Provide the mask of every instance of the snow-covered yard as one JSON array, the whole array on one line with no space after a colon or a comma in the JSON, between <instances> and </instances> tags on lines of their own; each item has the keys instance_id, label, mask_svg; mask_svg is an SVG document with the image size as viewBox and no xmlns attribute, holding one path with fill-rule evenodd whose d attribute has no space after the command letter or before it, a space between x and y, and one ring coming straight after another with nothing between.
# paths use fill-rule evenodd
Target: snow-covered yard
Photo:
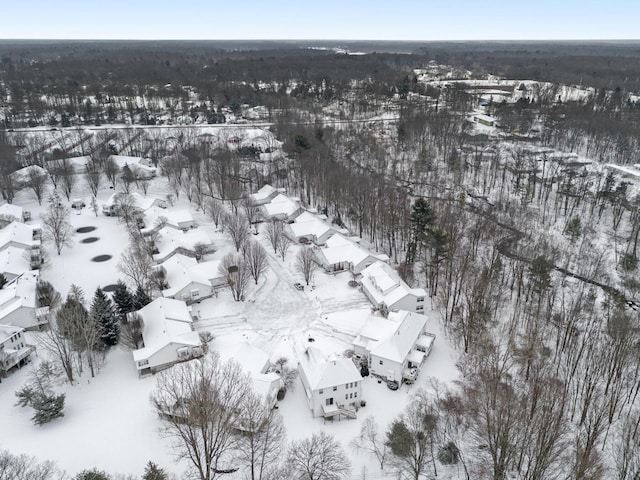
<instances>
[{"instance_id":1,"label":"snow-covered yard","mask_svg":"<svg viewBox=\"0 0 640 480\"><path fill-rule=\"evenodd\" d=\"M154 377L139 379L130 351L117 347L108 352L99 374L92 380L86 372L75 385L60 384L57 389L67 394L65 416L41 427L34 426L30 420L31 410L15 407L14 392L25 383L33 366L46 354L41 350L32 364L12 374L0 384L0 448L57 461L61 467L73 474L84 468L97 467L106 471L140 475L149 459L178 474L185 466L174 463L170 445L158 435L159 420L151 406L149 396L155 384ZM372 310L366 296L357 288L349 287L350 273L328 274L318 269L311 285L300 291L293 287L294 283L303 281L294 266L299 245L291 245L284 262L276 256L264 238L260 235L254 238L263 243L269 254L269 271L247 293L245 302L235 302L226 290L192 307L200 319L195 324L196 330L212 332L216 338L210 346L215 352L245 340L266 351L273 360L285 355L294 366L297 352L302 352L310 341L324 352L340 354L351 348L351 343ZM368 403L360 411L357 419L326 423L311 416L300 383L279 405L289 440L305 437L323 429L342 442L352 459L354 476L367 471L367 478L392 478L381 474L372 459L349 448L349 443L358 433L363 419L373 414L382 430L404 408L412 392L427 385L431 376L448 383L457 377L456 356L440 328L437 314L427 307L428 331L438 336L417 383L392 391L369 376L363 383L363 398ZM71 219L74 228L95 227L91 231L75 235L73 248L64 248L60 257L49 244L50 267L42 271L42 278L51 282L64 298L72 284L80 286L89 301L97 287L113 284L122 276L116 267L129 241L123 224L115 217L97 215L88 206L78 212L72 209ZM181 197L172 208L191 208L197 223L212 238L216 251L207 259L220 259L234 247L203 213L196 210ZM20 191L14 202L31 210L35 224L46 205L38 206L27 191ZM167 180L158 177L151 186L147 195L165 196ZM75 197L90 198L83 181L79 179ZM103 202L114 192L105 186L98 194L98 204ZM110 255L109 259L102 262L91 261L97 255ZM31 333L29 338L37 344L38 333Z\"/></svg>"}]
</instances>

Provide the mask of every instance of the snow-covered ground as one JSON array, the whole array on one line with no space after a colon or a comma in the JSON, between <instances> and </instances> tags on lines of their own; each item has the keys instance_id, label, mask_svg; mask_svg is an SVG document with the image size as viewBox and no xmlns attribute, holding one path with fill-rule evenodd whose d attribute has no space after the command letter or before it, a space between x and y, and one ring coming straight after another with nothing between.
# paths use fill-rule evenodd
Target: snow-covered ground
<instances>
[{"instance_id":1,"label":"snow-covered ground","mask_svg":"<svg viewBox=\"0 0 640 480\"><path fill-rule=\"evenodd\" d=\"M174 462L170 445L158 435L159 420L149 403L149 395L155 384L155 378L139 379L130 352L117 347L109 352L98 375L91 380L87 371L76 385L61 384L57 389L67 394L65 416L41 427L31 424L31 409L15 407L15 391L25 383L33 366L45 354L42 350L31 365L13 373L0 384L0 448L54 460L70 473L94 466L112 472L140 475L149 459L178 474L184 470L184 466ZM295 353L303 349L313 338L313 345L328 353L344 353L371 311L369 302L360 290L349 286L350 273L330 275L318 270L311 285L299 292L292 285L303 280L294 267L297 244L291 247L284 262L276 256L261 234L255 237L269 252L270 271L247 293L245 302L234 302L229 292L225 291L194 306L201 319L194 324L198 330L207 330L214 334L212 350L219 350L245 340L265 350L273 360L286 355L295 366ZM393 478L381 473L372 458L349 449L349 443L358 433L363 419L373 414L382 431L405 406L412 392L427 385L431 376L448 383L457 378L456 355L442 332L435 312L427 311L429 319L428 329L438 337L417 383L394 392L370 377L363 382L363 399L368 402L355 420L323 423L322 419L313 419L305 401L302 386L298 385L279 405L289 440L303 438L322 428L342 442L352 459L354 475L360 475L366 468L368 478ZM51 266L42 271L42 279L49 280L64 297L73 283L82 287L89 301L97 287L112 284L123 276L116 269L122 253L129 242L124 226L117 218L95 214L88 206L79 212L72 211L71 220L75 228L96 227L93 231L75 235L74 244L57 255L51 245L47 245ZM233 249L230 242L205 216L180 197L173 208L191 208L197 223L212 237L216 250L209 258L220 258ZM46 206L38 206L28 191L20 191L14 202L31 210L35 224ZM166 179L155 179L147 195L164 196L167 191ZM78 185L72 197L90 197L82 178L78 178ZM104 202L114 192L105 185L99 192L98 203ZM96 255L112 255L105 263L90 261ZM81 243L87 237L98 237L94 243ZM38 333L33 333L29 338L37 343Z\"/></svg>"}]
</instances>

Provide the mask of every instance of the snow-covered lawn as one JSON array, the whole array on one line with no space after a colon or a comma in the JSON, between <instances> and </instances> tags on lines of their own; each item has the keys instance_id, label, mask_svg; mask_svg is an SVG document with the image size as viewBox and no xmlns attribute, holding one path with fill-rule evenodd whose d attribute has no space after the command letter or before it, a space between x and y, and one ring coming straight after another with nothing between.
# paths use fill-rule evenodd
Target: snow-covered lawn
<instances>
[{"instance_id":1,"label":"snow-covered lawn","mask_svg":"<svg viewBox=\"0 0 640 480\"><path fill-rule=\"evenodd\" d=\"M96 467L112 472L140 475L149 459L179 474L185 466L174 463L170 445L158 435L159 421L150 404L149 395L155 384L155 378L139 379L130 353L118 347L108 353L99 374L91 380L87 371L76 385L59 385L58 390L67 393L65 416L41 427L32 426L30 409L15 407L15 391L26 382L32 367L45 353L41 351L33 364L15 372L0 385L0 448L54 460L72 475L84 468ZM344 353L372 310L361 290L349 286L350 273L330 275L318 269L311 285L300 292L293 287L294 282L304 283L294 264L299 245L291 246L284 262L276 256L261 234L253 238L263 243L269 254L269 271L248 291L245 302L234 302L227 290L192 307L201 319L194 324L198 330L208 330L216 336L210 347L217 351L245 340L265 350L273 360L284 355L295 365L296 352L301 352L310 343L327 353ZM278 405L290 440L305 437L322 428L342 442L352 458L354 475L359 475L365 467L370 478L392 478L381 475L373 459L349 449L349 443L358 433L363 419L373 414L382 431L405 406L411 393L428 384L430 375L448 383L457 377L456 356L440 328L436 313L426 310L429 318L428 330L439 336L416 384L392 391L372 378L364 379L363 398L367 403L355 420L323 423L322 419L313 419L305 401L301 384ZM60 256L48 245L51 267L42 271L42 278L51 282L64 297L73 283L82 287L89 302L97 286L114 284L122 276L117 270L117 264L129 241L123 224L116 218L94 214L89 206L78 212L72 211L71 220L75 228L96 227L93 231L75 235L73 248L64 248ZM215 260L234 250L227 238L202 214L181 197L174 208L191 208L200 227L210 235L217 251L208 257ZM35 224L46 205L38 206L28 191L20 191L14 202L31 210ZM167 193L166 180L157 178L147 194L163 196ZM89 192L84 189L84 179L79 178L75 197L89 198ZM100 205L114 192L105 186L97 196ZM112 255L107 262L95 262L90 260L97 255ZM98 237L94 243L81 243L87 237ZM37 341L38 333L31 333L30 340Z\"/></svg>"}]
</instances>

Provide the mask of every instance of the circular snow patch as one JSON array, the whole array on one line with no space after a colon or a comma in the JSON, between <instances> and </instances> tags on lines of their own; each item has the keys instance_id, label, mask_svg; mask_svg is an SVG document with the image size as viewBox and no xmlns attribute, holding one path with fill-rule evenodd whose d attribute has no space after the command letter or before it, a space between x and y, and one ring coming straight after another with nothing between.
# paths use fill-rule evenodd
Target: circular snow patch
<instances>
[{"instance_id":1,"label":"circular snow patch","mask_svg":"<svg viewBox=\"0 0 640 480\"><path fill-rule=\"evenodd\" d=\"M85 227L81 227L77 229L76 230L77 233L88 233L97 229L96 228L95 226L87 226Z\"/></svg>"},{"instance_id":2,"label":"circular snow patch","mask_svg":"<svg viewBox=\"0 0 640 480\"><path fill-rule=\"evenodd\" d=\"M99 237L88 237L81 240L80 239L80 243L86 243L84 244L93 243L99 240Z\"/></svg>"},{"instance_id":3,"label":"circular snow patch","mask_svg":"<svg viewBox=\"0 0 640 480\"><path fill-rule=\"evenodd\" d=\"M91 259L94 262L104 262L109 260L113 257L111 255L103 254L105 255L100 255L95 257Z\"/></svg>"}]
</instances>

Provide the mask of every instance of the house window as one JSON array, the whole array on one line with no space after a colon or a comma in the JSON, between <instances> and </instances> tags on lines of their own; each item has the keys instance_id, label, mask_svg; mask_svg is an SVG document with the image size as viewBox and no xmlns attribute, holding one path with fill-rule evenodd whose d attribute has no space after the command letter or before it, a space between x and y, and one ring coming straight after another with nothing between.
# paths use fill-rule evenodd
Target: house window
<instances>
[{"instance_id":1,"label":"house window","mask_svg":"<svg viewBox=\"0 0 640 480\"><path fill-rule=\"evenodd\" d=\"M349 398L353 398L353 393L351 393L349 397Z\"/></svg>"},{"instance_id":2,"label":"house window","mask_svg":"<svg viewBox=\"0 0 640 480\"><path fill-rule=\"evenodd\" d=\"M325 402L326 404L326 406L333 405L333 398L327 398Z\"/></svg>"},{"instance_id":3,"label":"house window","mask_svg":"<svg viewBox=\"0 0 640 480\"><path fill-rule=\"evenodd\" d=\"M200 297L199 296L200 294L199 289L194 289L190 291L191 297L192 298Z\"/></svg>"},{"instance_id":4,"label":"house window","mask_svg":"<svg viewBox=\"0 0 640 480\"><path fill-rule=\"evenodd\" d=\"M337 386L334 386L333 389L333 391L337 391Z\"/></svg>"},{"instance_id":5,"label":"house window","mask_svg":"<svg viewBox=\"0 0 640 480\"><path fill-rule=\"evenodd\" d=\"M380 360L379 363L381 365L383 365L383 360Z\"/></svg>"},{"instance_id":6,"label":"house window","mask_svg":"<svg viewBox=\"0 0 640 480\"><path fill-rule=\"evenodd\" d=\"M354 388L358 388L357 387L358 382L354 382Z\"/></svg>"},{"instance_id":7,"label":"house window","mask_svg":"<svg viewBox=\"0 0 640 480\"><path fill-rule=\"evenodd\" d=\"M147 360L143 360L138 362L138 366L141 367L145 366L149 364L149 361Z\"/></svg>"},{"instance_id":8,"label":"house window","mask_svg":"<svg viewBox=\"0 0 640 480\"><path fill-rule=\"evenodd\" d=\"M357 392L354 393L354 398L357 398Z\"/></svg>"},{"instance_id":9,"label":"house window","mask_svg":"<svg viewBox=\"0 0 640 480\"><path fill-rule=\"evenodd\" d=\"M323 393L323 389L320 389L319 392L320 395L324 394Z\"/></svg>"},{"instance_id":10,"label":"house window","mask_svg":"<svg viewBox=\"0 0 640 480\"><path fill-rule=\"evenodd\" d=\"M349 397L349 395L347 394L345 394L345 399L346 401Z\"/></svg>"},{"instance_id":11,"label":"house window","mask_svg":"<svg viewBox=\"0 0 640 480\"><path fill-rule=\"evenodd\" d=\"M418 304L420 302L424 302L424 297L418 297L417 300Z\"/></svg>"},{"instance_id":12,"label":"house window","mask_svg":"<svg viewBox=\"0 0 640 480\"><path fill-rule=\"evenodd\" d=\"M416 311L422 311L424 310L424 306L421 305L416 307Z\"/></svg>"}]
</instances>

